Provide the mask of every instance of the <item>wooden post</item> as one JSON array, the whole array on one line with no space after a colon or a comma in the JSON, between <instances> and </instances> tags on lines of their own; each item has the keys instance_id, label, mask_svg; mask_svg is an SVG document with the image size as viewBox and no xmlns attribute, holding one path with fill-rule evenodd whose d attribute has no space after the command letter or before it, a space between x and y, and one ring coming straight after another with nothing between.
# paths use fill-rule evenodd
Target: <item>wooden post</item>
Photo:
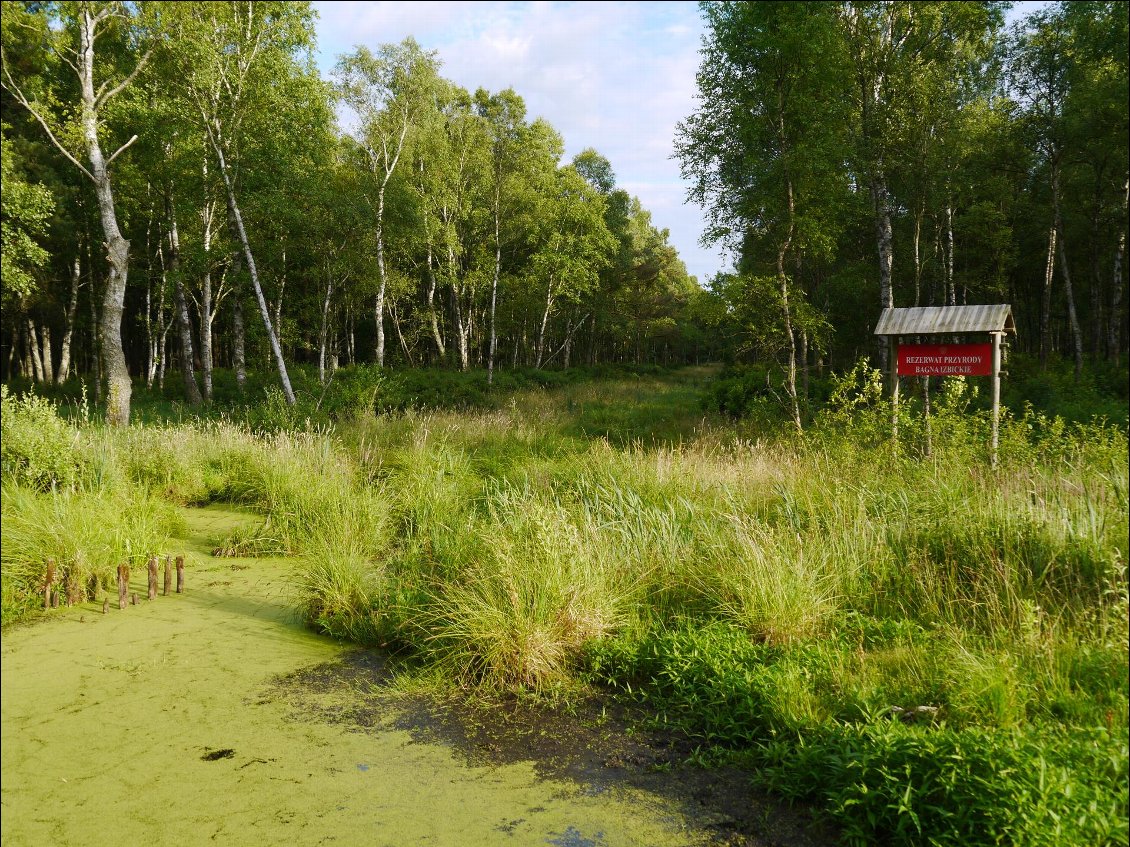
<instances>
[{"instance_id":1,"label":"wooden post","mask_svg":"<svg viewBox=\"0 0 1130 847\"><path fill-rule=\"evenodd\" d=\"M899 429L898 422L898 413L900 386L898 371L898 336L890 336L890 370L892 413L892 438L896 451L898 446Z\"/></svg>"},{"instance_id":2,"label":"wooden post","mask_svg":"<svg viewBox=\"0 0 1130 847\"><path fill-rule=\"evenodd\" d=\"M109 609L109 602L108 597L104 599L102 610L102 614L107 614Z\"/></svg>"},{"instance_id":3,"label":"wooden post","mask_svg":"<svg viewBox=\"0 0 1130 847\"><path fill-rule=\"evenodd\" d=\"M1002 332L995 331L991 333L992 339L992 364L991 387L992 410L991 451L991 467L996 468L998 460L999 433L1000 387L1001 351Z\"/></svg>"},{"instance_id":4,"label":"wooden post","mask_svg":"<svg viewBox=\"0 0 1130 847\"><path fill-rule=\"evenodd\" d=\"M124 564L120 564L117 569L118 587L118 604L120 610L124 610L127 604L128 584L128 566Z\"/></svg>"},{"instance_id":5,"label":"wooden post","mask_svg":"<svg viewBox=\"0 0 1130 847\"><path fill-rule=\"evenodd\" d=\"M149 560L148 565L148 600L154 600L157 595L157 583L158 561L156 556L152 556Z\"/></svg>"},{"instance_id":6,"label":"wooden post","mask_svg":"<svg viewBox=\"0 0 1130 847\"><path fill-rule=\"evenodd\" d=\"M53 558L47 559L46 573L44 587L44 608L48 609L52 607L52 593L53 585L55 580L56 564Z\"/></svg>"},{"instance_id":7,"label":"wooden post","mask_svg":"<svg viewBox=\"0 0 1130 847\"><path fill-rule=\"evenodd\" d=\"M65 577L66 600L67 606L72 606L77 605L80 601L80 584L76 564L73 564L67 569Z\"/></svg>"},{"instance_id":8,"label":"wooden post","mask_svg":"<svg viewBox=\"0 0 1130 847\"><path fill-rule=\"evenodd\" d=\"M184 556L182 555L176 557L176 572L177 576L176 593L184 593L184 573L185 565Z\"/></svg>"},{"instance_id":9,"label":"wooden post","mask_svg":"<svg viewBox=\"0 0 1130 847\"><path fill-rule=\"evenodd\" d=\"M163 588L163 596L169 596L172 580L171 573L171 556L166 555L164 571Z\"/></svg>"}]
</instances>

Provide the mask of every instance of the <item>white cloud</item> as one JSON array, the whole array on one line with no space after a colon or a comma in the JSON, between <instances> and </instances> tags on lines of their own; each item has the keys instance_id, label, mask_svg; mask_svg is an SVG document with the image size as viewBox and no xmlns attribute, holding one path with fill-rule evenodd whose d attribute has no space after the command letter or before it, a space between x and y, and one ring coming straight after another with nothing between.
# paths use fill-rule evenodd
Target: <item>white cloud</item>
<instances>
[{"instance_id":1,"label":"white cloud","mask_svg":"<svg viewBox=\"0 0 1130 847\"><path fill-rule=\"evenodd\" d=\"M672 240L692 273L704 280L725 265L721 256L698 247L705 220L699 208L683 204L686 188L672 155L675 126L695 109L695 76L702 25L694 3L606 3L317 2L322 69L328 73L339 54L359 43L372 47L413 36L426 49L438 50L445 76L470 90L514 88L525 100L531 117L544 116L565 138L567 157L592 146L610 159L621 186L639 196L658 226L670 228Z\"/></svg>"}]
</instances>

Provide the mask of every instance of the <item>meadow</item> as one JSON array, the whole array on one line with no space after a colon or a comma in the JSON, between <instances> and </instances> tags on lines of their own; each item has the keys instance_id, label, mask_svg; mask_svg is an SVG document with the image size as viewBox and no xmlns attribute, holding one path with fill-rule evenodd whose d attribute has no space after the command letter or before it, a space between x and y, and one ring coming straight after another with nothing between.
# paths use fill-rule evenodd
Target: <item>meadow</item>
<instances>
[{"instance_id":1,"label":"meadow","mask_svg":"<svg viewBox=\"0 0 1130 847\"><path fill-rule=\"evenodd\" d=\"M819 385L820 406L803 435L789 432L776 401L746 376L709 368L614 370L583 374L508 374L493 390L457 374L340 373L329 390L312 385L294 410L266 389L263 402L197 416L156 394L141 401L140 424L106 429L75 391L52 402L31 394L3 396L3 621L6 626L42 617L43 563L49 558L93 599L106 590L120 560L139 566L178 529L178 506L228 502L253 509L263 521L224 542L228 551L291 559L295 601L310 627L391 654L406 682L487 697L531 697L561 703L591 695L643 705L652 720L694 739L690 765L739 764L762 787L820 810L850 844L1126 845L1128 837L1127 425L1124 400L1104 398L1099 419L1079 411L1087 393L1072 394L1069 414L1018 400L1004 418L998 466L987 461L988 419L975 383L955 379L936 389L928 426L914 398L904 405L896 444L876 373L863 366Z\"/></svg>"}]
</instances>

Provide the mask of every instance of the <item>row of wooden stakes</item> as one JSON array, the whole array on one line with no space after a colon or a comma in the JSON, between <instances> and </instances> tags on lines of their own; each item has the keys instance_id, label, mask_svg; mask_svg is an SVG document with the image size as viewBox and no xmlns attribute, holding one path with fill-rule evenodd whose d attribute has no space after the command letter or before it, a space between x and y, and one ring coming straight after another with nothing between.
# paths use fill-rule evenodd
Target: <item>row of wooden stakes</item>
<instances>
[{"instance_id":1,"label":"row of wooden stakes","mask_svg":"<svg viewBox=\"0 0 1130 847\"><path fill-rule=\"evenodd\" d=\"M54 559L48 559L44 588L44 608L48 609L59 606L64 597L64 587L56 588L56 564ZM137 604L137 594L130 595L128 590L130 577L130 569L128 564L120 564L117 568L118 608L125 609L128 599L132 599L133 605ZM148 600L154 600L157 595L158 571L158 556L152 556L148 563ZM185 593L185 556L177 556L175 560L176 576L176 593ZM65 600L67 605L75 605L78 601L79 590L74 580L67 578L65 586ZM172 581L172 556L166 556L164 566L163 596L169 595ZM103 601L103 614L109 611L109 598Z\"/></svg>"}]
</instances>

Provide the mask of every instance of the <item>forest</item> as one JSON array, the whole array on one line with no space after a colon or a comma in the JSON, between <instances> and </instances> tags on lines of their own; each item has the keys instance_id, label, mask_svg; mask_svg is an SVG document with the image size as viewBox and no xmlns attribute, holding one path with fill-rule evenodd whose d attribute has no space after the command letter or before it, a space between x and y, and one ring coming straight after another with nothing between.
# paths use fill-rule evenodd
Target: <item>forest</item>
<instances>
[{"instance_id":1,"label":"forest","mask_svg":"<svg viewBox=\"0 0 1130 847\"><path fill-rule=\"evenodd\" d=\"M2 6L3 224L0 417L3 834L4 843L300 843L499 844L732 845L1125 845L1130 843L1130 627L1126 250L1130 4L1118 2L703 2L696 104L674 129L673 154L726 269L696 280L645 205L617 182L617 162L528 113L521 88L465 90L443 76L442 56L413 41L353 46L324 75L317 66L315 9L306 2L4 2ZM978 377L902 378L905 402L891 403L890 348L872 333L883 308L1010 304L1003 413L990 415Z\"/></svg>"},{"instance_id":2,"label":"forest","mask_svg":"<svg viewBox=\"0 0 1130 847\"><path fill-rule=\"evenodd\" d=\"M1128 323L1123 273L1127 212L1127 17L1124 3L1047 4L1006 29L1003 3L847 4L707 4L699 108L679 125L676 152L694 200L710 214L706 239L734 257L733 269L695 281L641 202L616 185L615 165L592 148L563 163L563 138L543 119L529 118L519 90L467 92L442 77L441 57L413 42L355 47L324 80L314 65L314 12L304 3L5 4L3 19L3 365L5 377L52 384L81 374L113 420L127 421L132 384L161 385L171 373L191 406L212 401L214 369L271 370L288 404L295 402L288 367L316 364L320 383L341 364L478 369L555 368L616 362L675 364L716 360L765 362L799 414L810 374L886 355L868 335L882 307L1008 302L1017 318L1016 350L1047 361L1070 360L1077 378L1123 355Z\"/></svg>"}]
</instances>

